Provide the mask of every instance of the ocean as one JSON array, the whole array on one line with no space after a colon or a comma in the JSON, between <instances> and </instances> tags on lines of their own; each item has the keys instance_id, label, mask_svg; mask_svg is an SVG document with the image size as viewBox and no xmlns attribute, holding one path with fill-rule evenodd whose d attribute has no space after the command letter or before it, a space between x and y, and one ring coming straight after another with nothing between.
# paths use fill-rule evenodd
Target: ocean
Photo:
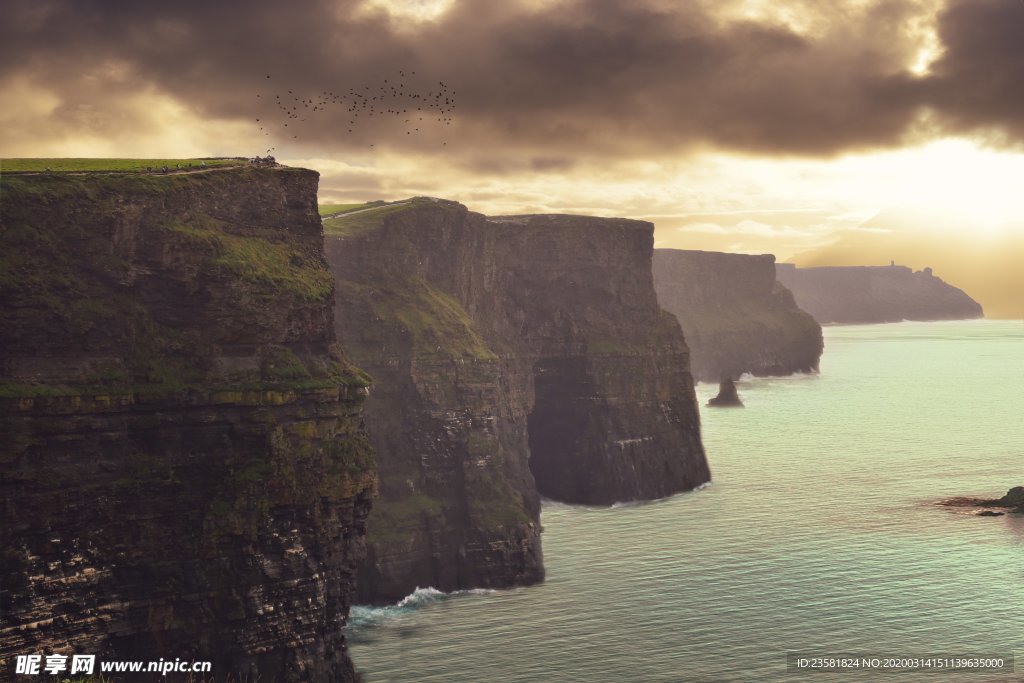
<instances>
[{"instance_id":1,"label":"ocean","mask_svg":"<svg viewBox=\"0 0 1024 683\"><path fill-rule=\"evenodd\" d=\"M354 662L368 683L420 681L456 682L797 681L1024 681L1024 516L978 517L933 503L951 496L1000 497L1013 485L1024 485L1024 321L979 321L827 327L820 375L745 379L738 385L745 409L701 408L703 436L714 480L707 488L659 501L597 509L546 503L542 515L547 581L536 587L446 595L424 588L392 608L355 607L348 629ZM933 665L960 654L1018 660L1017 671L884 673L870 669L875 658L929 658ZM816 658L854 657L865 665L842 674L788 669L789 655ZM696 390L702 407L718 387L701 383Z\"/></svg>"}]
</instances>

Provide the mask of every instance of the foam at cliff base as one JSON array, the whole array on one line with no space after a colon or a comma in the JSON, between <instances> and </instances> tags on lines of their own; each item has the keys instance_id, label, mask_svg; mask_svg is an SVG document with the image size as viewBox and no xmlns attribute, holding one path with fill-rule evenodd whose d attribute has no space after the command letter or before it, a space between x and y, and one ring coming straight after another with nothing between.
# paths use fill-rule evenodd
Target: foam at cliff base
<instances>
[{"instance_id":1,"label":"foam at cliff base","mask_svg":"<svg viewBox=\"0 0 1024 683\"><path fill-rule=\"evenodd\" d=\"M625 508L642 507L666 502L675 498L682 496L688 496L701 491L711 486L713 482L709 480L687 491L685 491L662 498L651 500L640 500L616 502L604 509L614 509Z\"/></svg>"},{"instance_id":2,"label":"foam at cliff base","mask_svg":"<svg viewBox=\"0 0 1024 683\"><path fill-rule=\"evenodd\" d=\"M704 490L712 485L713 481L707 481L691 489L660 498L647 500L618 501L606 506L582 505L572 504L541 497L542 511L549 510L584 510L598 512L603 512L615 509L633 507L640 507L661 504L681 496L686 496Z\"/></svg>"},{"instance_id":3,"label":"foam at cliff base","mask_svg":"<svg viewBox=\"0 0 1024 683\"><path fill-rule=\"evenodd\" d=\"M771 382L783 380L798 380L817 377L821 374L818 372L797 372L785 375L758 376L748 372L744 372L735 380L737 384L746 384L754 382ZM699 381L695 383L697 387L719 387L719 382L703 381Z\"/></svg>"},{"instance_id":4,"label":"foam at cliff base","mask_svg":"<svg viewBox=\"0 0 1024 683\"><path fill-rule=\"evenodd\" d=\"M356 629L376 626L401 617L425 606L457 597L471 595L482 595L496 592L491 589L473 589L446 593L432 587L418 588L394 605L381 606L355 605L351 607L347 625L348 629Z\"/></svg>"}]
</instances>

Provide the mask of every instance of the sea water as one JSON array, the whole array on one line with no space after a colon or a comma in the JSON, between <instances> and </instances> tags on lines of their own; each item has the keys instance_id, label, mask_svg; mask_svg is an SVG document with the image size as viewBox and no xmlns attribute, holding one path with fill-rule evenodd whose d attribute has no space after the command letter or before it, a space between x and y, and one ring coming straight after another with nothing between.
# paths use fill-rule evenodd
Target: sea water
<instances>
[{"instance_id":1,"label":"sea water","mask_svg":"<svg viewBox=\"0 0 1024 683\"><path fill-rule=\"evenodd\" d=\"M547 581L535 587L448 595L422 589L398 606L383 609L355 608L348 630L354 662L367 681L596 681L1024 681L1024 516L978 517L933 503L951 496L1001 497L1012 485L1024 485L1024 324L1020 321L968 321L827 327L820 375L744 380L738 383L745 409L701 408L703 437L714 478L710 487L661 501L596 509L547 503L542 514ZM885 674L864 670L842 674L793 672L787 668L787 654L854 655L874 657L945 656L971 653L1018 659L1018 672ZM697 391L702 407L718 387L701 384Z\"/></svg>"}]
</instances>

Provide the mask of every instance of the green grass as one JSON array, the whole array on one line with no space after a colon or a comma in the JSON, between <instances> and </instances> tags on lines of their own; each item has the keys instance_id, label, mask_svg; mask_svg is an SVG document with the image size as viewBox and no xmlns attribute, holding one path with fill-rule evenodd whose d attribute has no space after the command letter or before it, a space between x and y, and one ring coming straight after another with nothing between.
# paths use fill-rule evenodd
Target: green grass
<instances>
[{"instance_id":1,"label":"green grass","mask_svg":"<svg viewBox=\"0 0 1024 683\"><path fill-rule=\"evenodd\" d=\"M436 208L443 207L447 209L460 206L457 202L427 197L414 197L409 199L390 202L374 201L359 205L324 205L320 207L320 216L331 215L333 207L348 207L337 210L345 212L323 220L323 224L325 235L346 237L353 236L377 229L383 225L386 217L416 208L432 207Z\"/></svg>"},{"instance_id":2,"label":"green grass","mask_svg":"<svg viewBox=\"0 0 1024 683\"><path fill-rule=\"evenodd\" d=\"M211 219L203 221L197 219L191 224L180 223L170 226L171 230L183 236L193 244L210 250L217 255L214 262L247 281L288 290L307 301L323 301L329 297L333 289L333 279L328 269L319 265L312 256L284 241L271 240L256 236L240 237L218 229L217 222Z\"/></svg>"},{"instance_id":3,"label":"green grass","mask_svg":"<svg viewBox=\"0 0 1024 683\"><path fill-rule=\"evenodd\" d=\"M405 202L398 204L392 204L384 205L374 209L347 214L333 218L323 220L324 234L330 236L352 236L376 229L382 226L386 217L407 210L413 204Z\"/></svg>"},{"instance_id":4,"label":"green grass","mask_svg":"<svg viewBox=\"0 0 1024 683\"><path fill-rule=\"evenodd\" d=\"M91 158L22 158L0 159L0 172L44 172L48 170L55 172L121 172L144 171L148 168L161 169L164 165L174 170L177 165L199 167L201 162L205 162L205 167L218 167L235 166L247 163L247 158L239 158L171 159Z\"/></svg>"},{"instance_id":5,"label":"green grass","mask_svg":"<svg viewBox=\"0 0 1024 683\"><path fill-rule=\"evenodd\" d=\"M284 242L277 242L255 237L239 237L227 234L216 235L222 248L221 256L216 261L244 279L285 289L308 301L322 301L329 298L333 289L333 281L330 271L310 264L311 258Z\"/></svg>"},{"instance_id":6,"label":"green grass","mask_svg":"<svg viewBox=\"0 0 1024 683\"><path fill-rule=\"evenodd\" d=\"M292 380L253 380L241 382L168 382L164 383L103 385L95 384L30 384L4 381L0 382L0 399L71 398L95 399L128 396L141 397L148 396L159 397L188 392L196 392L202 394L219 392L226 393L263 392L274 394L330 389L334 389L341 384L358 387L368 386L370 382L365 375L359 376L350 374L333 377L314 377Z\"/></svg>"},{"instance_id":7,"label":"green grass","mask_svg":"<svg viewBox=\"0 0 1024 683\"><path fill-rule=\"evenodd\" d=\"M365 208L370 204L366 203L354 203L350 204L319 204L319 213L321 216L325 216L338 213L344 213L363 208Z\"/></svg>"},{"instance_id":8,"label":"green grass","mask_svg":"<svg viewBox=\"0 0 1024 683\"><path fill-rule=\"evenodd\" d=\"M477 330L474 322L459 302L447 293L418 278L393 281L382 287L374 288L340 278L336 282L337 296L364 300L370 302L374 316L390 324L399 326L408 332L414 350L418 358L460 358L469 357L479 360L491 360L498 357Z\"/></svg>"},{"instance_id":9,"label":"green grass","mask_svg":"<svg viewBox=\"0 0 1024 683\"><path fill-rule=\"evenodd\" d=\"M37 340L43 348L79 348L83 339L96 339L99 345L125 339L123 346L108 351L117 361L81 376L69 375L59 382L32 383L0 379L0 400L27 398L96 397L170 395L187 391L312 390L369 384L369 378L343 363L340 353L304 369L285 353L269 360L266 377L250 369L221 377L203 360L213 354L204 331L167 323L125 284L133 279L133 253L114 247L112 227L122 209L112 196L146 203L163 195L222 181L204 174L98 174L4 175L0 245L0 290L13 303L0 316L0 347L13 346L28 354L27 340ZM159 254L170 253L187 259L187 264L170 263L190 295L214 297L211 306L237 310L240 320L250 316L257 325L264 320L263 307L300 307L315 311L329 303L334 281L315 242L308 243L264 230L247 237L230 232L237 227L195 210L189 214L155 212L138 239ZM228 182L233 174L244 177L261 175L261 170L246 167L218 175Z\"/></svg>"}]
</instances>

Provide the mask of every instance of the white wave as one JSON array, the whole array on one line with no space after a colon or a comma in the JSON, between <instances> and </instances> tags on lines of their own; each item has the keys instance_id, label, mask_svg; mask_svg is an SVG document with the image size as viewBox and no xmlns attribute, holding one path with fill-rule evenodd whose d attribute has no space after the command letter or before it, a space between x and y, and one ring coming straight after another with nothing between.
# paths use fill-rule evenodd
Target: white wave
<instances>
[{"instance_id":1,"label":"white wave","mask_svg":"<svg viewBox=\"0 0 1024 683\"><path fill-rule=\"evenodd\" d=\"M764 376L756 377L753 384L764 382L777 382L815 380L821 376L820 372L814 371L810 372L798 372L787 375L771 376Z\"/></svg>"},{"instance_id":2,"label":"white wave","mask_svg":"<svg viewBox=\"0 0 1024 683\"><path fill-rule=\"evenodd\" d=\"M412 606L413 607L434 602L443 597L445 593L432 587L421 588L417 587L413 592L397 603L396 607L400 608Z\"/></svg>"},{"instance_id":3,"label":"white wave","mask_svg":"<svg viewBox=\"0 0 1024 683\"><path fill-rule=\"evenodd\" d=\"M656 499L648 500L639 500L616 502L607 507L611 509L617 509L643 507L660 503L667 500L673 496L669 496Z\"/></svg>"},{"instance_id":4,"label":"white wave","mask_svg":"<svg viewBox=\"0 0 1024 683\"><path fill-rule=\"evenodd\" d=\"M712 481L708 481L689 490L671 494L667 496L655 499L622 501L600 506L570 504L541 497L542 512L556 510L580 510L600 512L615 509L638 507L660 504L678 497L694 493L711 486Z\"/></svg>"},{"instance_id":5,"label":"white wave","mask_svg":"<svg viewBox=\"0 0 1024 683\"><path fill-rule=\"evenodd\" d=\"M421 588L417 587L414 591L395 604L383 606L361 605L352 605L348 620L348 627L355 629L378 625L399 618L427 605L461 595L483 595L493 593L495 589L472 589L455 591L447 593L432 587Z\"/></svg>"},{"instance_id":6,"label":"white wave","mask_svg":"<svg viewBox=\"0 0 1024 683\"><path fill-rule=\"evenodd\" d=\"M821 373L815 371L804 372L798 371L787 375L755 375L749 372L742 373L735 381L739 383L749 383L770 380L779 380L817 378ZM711 391L718 388L719 383L701 380L695 384L698 389Z\"/></svg>"},{"instance_id":7,"label":"white wave","mask_svg":"<svg viewBox=\"0 0 1024 683\"><path fill-rule=\"evenodd\" d=\"M575 509L581 507L581 506L574 505L551 499L541 496L540 499L542 510L549 509L555 510L562 509Z\"/></svg>"},{"instance_id":8,"label":"white wave","mask_svg":"<svg viewBox=\"0 0 1024 683\"><path fill-rule=\"evenodd\" d=\"M706 482L686 491L683 491L660 498L647 500L639 500L619 502L614 503L610 506L612 509L621 508L640 507L658 504L683 496L698 492L711 486L712 482L710 480Z\"/></svg>"}]
</instances>

